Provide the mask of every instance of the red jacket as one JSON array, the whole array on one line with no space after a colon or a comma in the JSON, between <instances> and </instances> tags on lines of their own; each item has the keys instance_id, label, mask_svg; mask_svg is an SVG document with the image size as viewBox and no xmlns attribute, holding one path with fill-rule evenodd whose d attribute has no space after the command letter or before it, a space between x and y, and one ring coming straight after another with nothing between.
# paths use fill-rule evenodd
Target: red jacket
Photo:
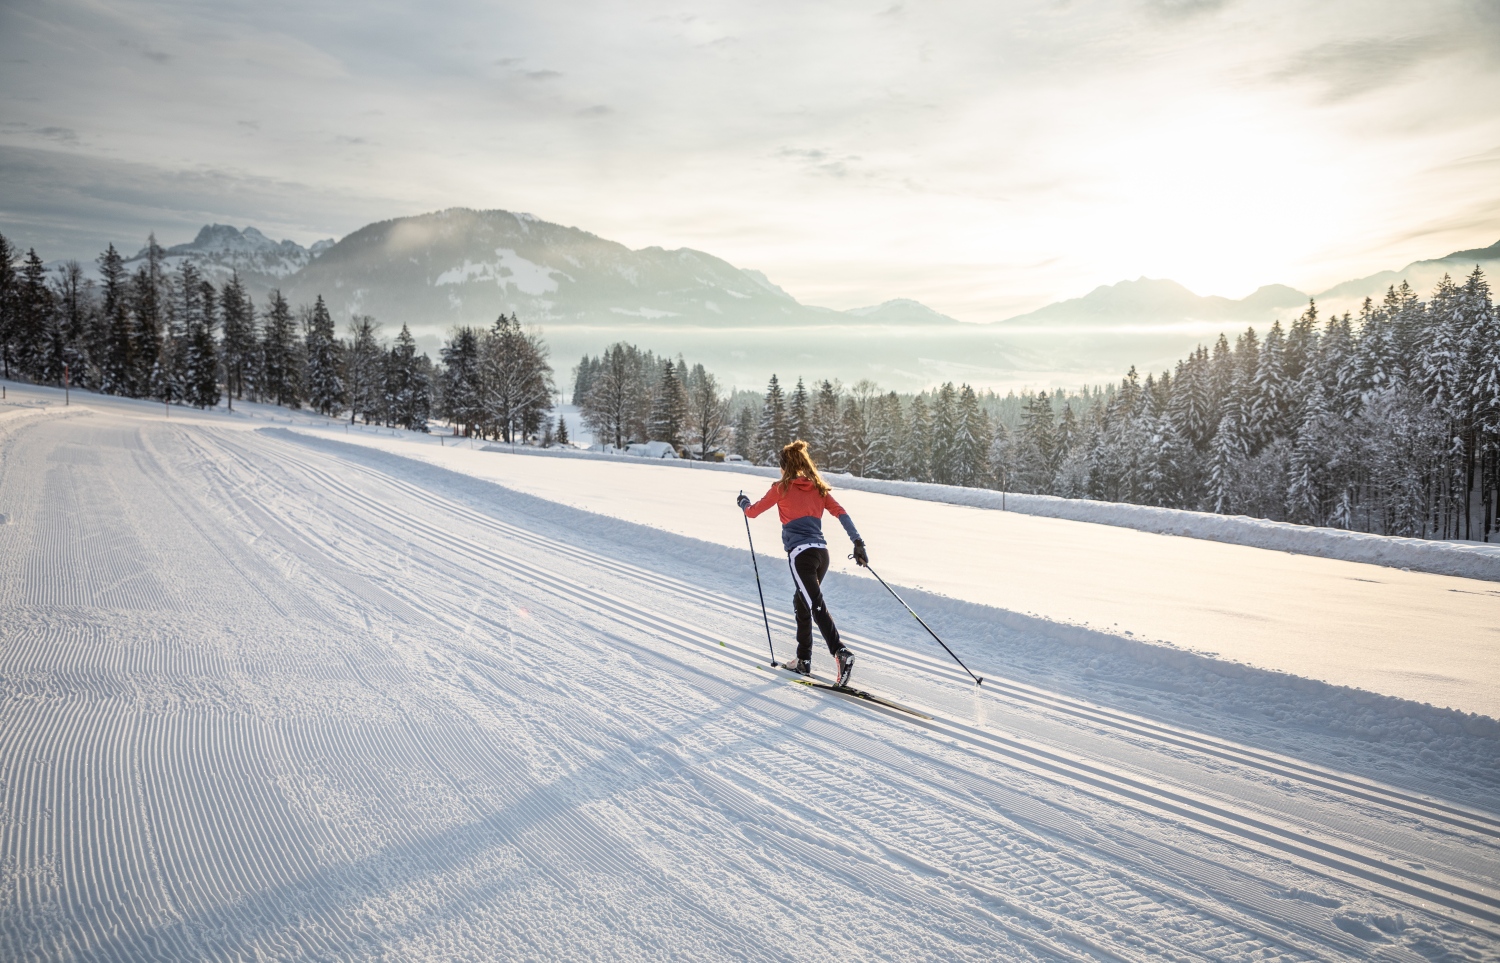
<instances>
[{"instance_id":1,"label":"red jacket","mask_svg":"<svg viewBox=\"0 0 1500 963\"><path fill-rule=\"evenodd\" d=\"M783 492L779 479L759 501L745 510L748 517L755 518L773 505L778 505L781 523L784 549L789 552L800 544L825 543L821 527L821 518L825 510L838 518L852 541L857 541L860 537L846 511L831 494L822 495L810 479L798 476Z\"/></svg>"}]
</instances>

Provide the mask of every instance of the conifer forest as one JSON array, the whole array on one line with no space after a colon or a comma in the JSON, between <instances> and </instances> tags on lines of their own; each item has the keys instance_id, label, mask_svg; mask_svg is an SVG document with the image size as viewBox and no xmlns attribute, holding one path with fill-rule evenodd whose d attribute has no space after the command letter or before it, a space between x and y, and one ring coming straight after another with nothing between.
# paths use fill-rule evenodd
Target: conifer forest
<instances>
[{"instance_id":1,"label":"conifer forest","mask_svg":"<svg viewBox=\"0 0 1500 963\"><path fill-rule=\"evenodd\" d=\"M1500 525L1500 325L1487 279L1477 269L1461 282L1446 277L1425 299L1403 282L1358 313L1321 318L1314 303L1293 321L1200 346L1171 370L1140 376L1133 367L1116 386L998 395L951 382L913 396L882 391L875 383L770 379L764 394L729 391L707 369L620 342L581 360L573 373L572 399L597 441L618 448L640 441L664 441L691 458L730 452L769 465L782 445L803 437L824 470L864 476L1187 509L1418 538L1489 541ZM454 328L436 364L420 353L406 325L386 344L373 317L355 314L341 337L323 300L293 308L277 291L256 306L235 276L217 287L186 260L170 271L153 238L131 272L113 245L99 257L97 282L72 261L50 271L33 249L23 257L0 235L0 362L5 377L204 408L246 399L420 431L437 417L465 435L544 445L568 442L566 421L552 418L555 389L546 343L512 314L484 329Z\"/></svg>"}]
</instances>

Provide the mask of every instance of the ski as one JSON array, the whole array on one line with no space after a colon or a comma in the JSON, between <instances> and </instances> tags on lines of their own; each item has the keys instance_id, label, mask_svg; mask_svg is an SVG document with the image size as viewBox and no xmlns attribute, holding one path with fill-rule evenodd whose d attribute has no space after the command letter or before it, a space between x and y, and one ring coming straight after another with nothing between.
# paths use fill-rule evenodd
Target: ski
<instances>
[{"instance_id":1,"label":"ski","mask_svg":"<svg viewBox=\"0 0 1500 963\"><path fill-rule=\"evenodd\" d=\"M931 722L932 717L917 710L866 691L847 686L840 686L788 671L794 677L793 681L806 686L824 690L848 697L865 701L910 715Z\"/></svg>"}]
</instances>

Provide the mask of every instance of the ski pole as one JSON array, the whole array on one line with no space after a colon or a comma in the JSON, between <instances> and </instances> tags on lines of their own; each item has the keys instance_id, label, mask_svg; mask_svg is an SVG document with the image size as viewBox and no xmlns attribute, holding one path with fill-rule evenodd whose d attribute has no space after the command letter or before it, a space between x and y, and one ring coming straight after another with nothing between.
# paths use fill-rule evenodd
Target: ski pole
<instances>
[{"instance_id":1,"label":"ski pole","mask_svg":"<svg viewBox=\"0 0 1500 963\"><path fill-rule=\"evenodd\" d=\"M758 570L758 564L754 550L748 515L741 511L744 518L757 585L770 655L770 664L773 669L778 666L775 656L761 581ZM744 495L742 490L740 496Z\"/></svg>"},{"instance_id":2,"label":"ski pole","mask_svg":"<svg viewBox=\"0 0 1500 963\"><path fill-rule=\"evenodd\" d=\"M974 680L977 686L983 683L983 678L975 675L953 652L943 641L887 583L869 565L863 566L868 569L887 590L922 626Z\"/></svg>"}]
</instances>

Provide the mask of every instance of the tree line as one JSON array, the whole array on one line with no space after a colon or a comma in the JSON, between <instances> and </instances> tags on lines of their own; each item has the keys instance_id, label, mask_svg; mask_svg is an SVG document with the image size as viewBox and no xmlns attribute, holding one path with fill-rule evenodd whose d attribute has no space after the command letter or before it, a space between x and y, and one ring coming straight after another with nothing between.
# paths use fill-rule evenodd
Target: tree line
<instances>
[{"instance_id":1,"label":"tree line","mask_svg":"<svg viewBox=\"0 0 1500 963\"><path fill-rule=\"evenodd\" d=\"M39 384L68 385L109 394L206 408L243 399L300 408L413 430L426 431L433 401L433 366L405 326L388 346L381 342L378 323L368 315L354 315L342 339L322 298L294 310L277 290L258 309L236 275L219 287L204 278L190 260L168 270L165 254L152 235L133 273L112 244L98 259L99 281L88 277L80 264L70 261L50 273L33 248L21 259L7 238L0 234L0 369L6 378L22 378Z\"/></svg>"},{"instance_id":2,"label":"tree line","mask_svg":"<svg viewBox=\"0 0 1500 963\"><path fill-rule=\"evenodd\" d=\"M1110 398L1096 397L1078 416L1043 393L1030 399L1018 430L996 438L995 464L1012 490L1216 512L1407 537L1490 540L1500 507L1500 325L1487 281L1478 267L1461 283L1445 276L1425 303L1406 283L1389 288L1381 303L1367 298L1357 317L1347 313L1320 321L1315 303L1285 328L1277 321L1262 339L1250 328L1231 342L1222 334L1211 350L1201 345L1171 371L1141 381L1133 367Z\"/></svg>"},{"instance_id":3,"label":"tree line","mask_svg":"<svg viewBox=\"0 0 1500 963\"><path fill-rule=\"evenodd\" d=\"M868 380L847 388L836 380L798 381L790 390L773 374L763 395L724 394L712 374L621 342L577 367L573 398L596 437L616 447L651 439L689 447L698 458L725 449L759 464L774 464L781 445L801 437L826 470L866 476L1186 509L1409 537L1486 540L1500 528L1500 323L1486 278L1477 267L1462 283L1445 277L1425 302L1404 282L1360 310L1320 320L1315 302L1287 326L1276 321L1262 338L1253 328L1196 349L1171 370L1141 378L1133 366L1117 386L1001 396L950 383L912 396L884 391Z\"/></svg>"}]
</instances>

